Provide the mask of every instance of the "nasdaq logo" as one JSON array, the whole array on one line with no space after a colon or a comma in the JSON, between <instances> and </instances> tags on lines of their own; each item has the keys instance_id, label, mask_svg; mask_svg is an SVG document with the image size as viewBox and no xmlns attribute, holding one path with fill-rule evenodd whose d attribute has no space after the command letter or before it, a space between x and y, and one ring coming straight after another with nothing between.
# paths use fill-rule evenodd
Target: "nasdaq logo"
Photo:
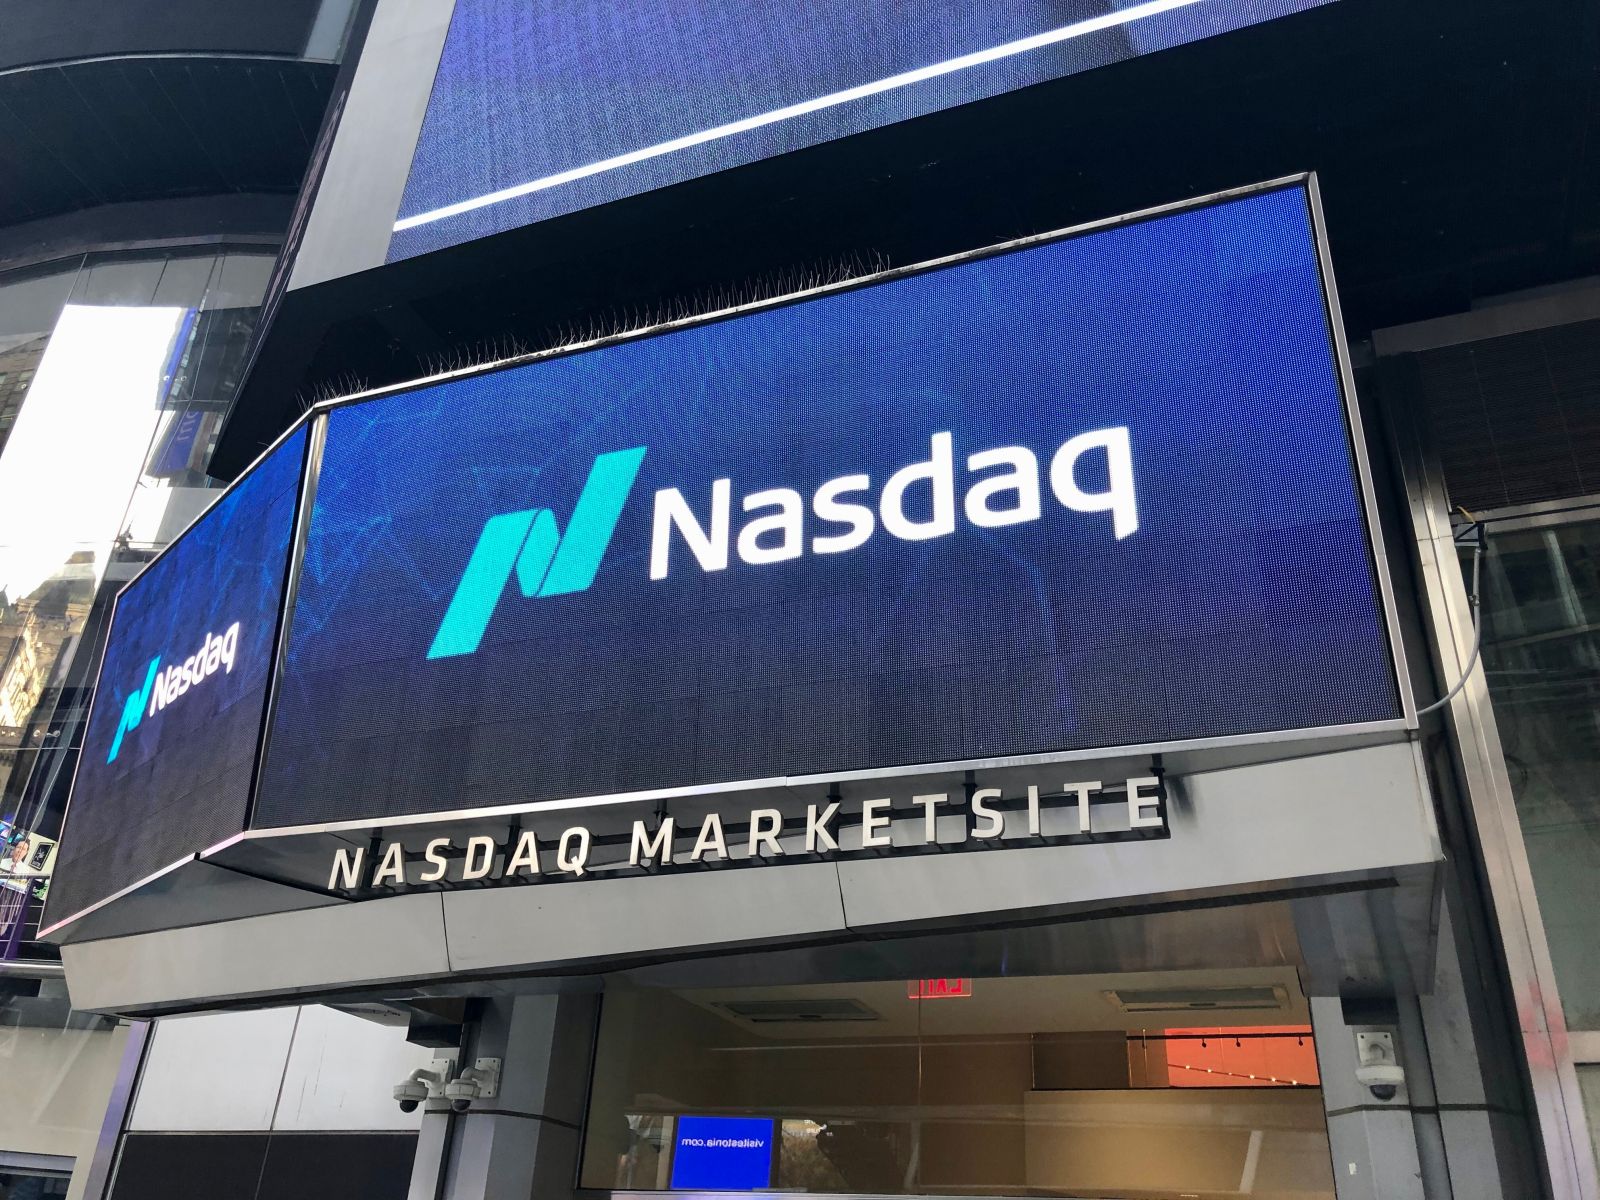
<instances>
[{"instance_id":1,"label":"nasdaq logo","mask_svg":"<svg viewBox=\"0 0 1600 1200\"><path fill-rule=\"evenodd\" d=\"M674 541L704 573L727 569L731 551L751 566L850 551L865 545L880 530L900 541L924 541L956 534L962 516L975 528L999 528L1042 520L1046 487L1061 509L1081 514L1106 514L1114 540L1126 539L1140 528L1130 430L1119 426L1078 433L1053 449L1045 461L1029 447L1015 445L979 450L958 459L951 431L931 434L928 458L896 469L877 490L867 473L850 473L823 482L809 500L791 488L769 488L745 494L739 507L747 516L734 537L732 478L714 480L704 521L678 487L656 491L651 521L649 578L662 581L671 574ZM646 447L598 455L563 535L551 510L533 509L497 514L486 521L428 652L429 660L467 655L477 651L496 607L514 575L524 598L580 593L592 585L636 478ZM1085 461L1105 486L1087 489L1077 475Z\"/></svg>"},{"instance_id":2,"label":"nasdaq logo","mask_svg":"<svg viewBox=\"0 0 1600 1200\"><path fill-rule=\"evenodd\" d=\"M1055 447L1046 464L1026 445L979 450L959 459L951 431L933 433L928 457L892 472L874 499L875 483L867 473L846 474L823 482L809 499L793 488L768 488L745 495L739 507L747 517L732 537L732 478L714 480L704 522L677 487L656 492L651 539L650 578L661 581L671 573L673 536L704 573L728 568L731 548L744 564L761 565L854 550L866 544L880 530L900 541L926 541L956 534L962 515L972 527L994 528L1031 523L1044 518L1042 476L1060 508L1082 514L1109 514L1112 536L1119 541L1137 532L1139 523L1131 437L1126 426L1081 432ZM1079 465L1095 463L1106 487L1088 491L1078 479Z\"/></svg>"},{"instance_id":3,"label":"nasdaq logo","mask_svg":"<svg viewBox=\"0 0 1600 1200\"><path fill-rule=\"evenodd\" d=\"M127 697L107 758L108 763L115 761L120 750L125 734L138 729L160 673L160 657L151 660L142 687Z\"/></svg>"},{"instance_id":4,"label":"nasdaq logo","mask_svg":"<svg viewBox=\"0 0 1600 1200\"><path fill-rule=\"evenodd\" d=\"M236 622L221 634L206 633L201 649L194 654L162 671L160 656L150 660L142 686L127 697L107 757L108 764L116 760L126 735L139 727L145 717L152 717L193 688L203 683L219 671L230 674L236 660L240 623Z\"/></svg>"},{"instance_id":5,"label":"nasdaq logo","mask_svg":"<svg viewBox=\"0 0 1600 1200\"><path fill-rule=\"evenodd\" d=\"M647 450L646 446L599 455L595 460L563 534L550 509L531 509L494 515L485 524L426 657L432 660L475 653L500 599L514 575L524 598L544 597L582 592L591 587Z\"/></svg>"}]
</instances>

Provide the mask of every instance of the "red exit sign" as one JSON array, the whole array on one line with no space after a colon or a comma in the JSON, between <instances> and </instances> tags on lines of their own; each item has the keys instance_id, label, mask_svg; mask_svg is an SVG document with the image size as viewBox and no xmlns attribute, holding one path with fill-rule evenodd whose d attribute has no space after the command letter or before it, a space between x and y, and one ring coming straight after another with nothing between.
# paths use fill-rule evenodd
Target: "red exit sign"
<instances>
[{"instance_id":1,"label":"red exit sign","mask_svg":"<svg viewBox=\"0 0 1600 1200\"><path fill-rule=\"evenodd\" d=\"M967 997L972 996L972 980L965 978L945 978L943 979L927 979L908 981L908 998L913 1000Z\"/></svg>"}]
</instances>

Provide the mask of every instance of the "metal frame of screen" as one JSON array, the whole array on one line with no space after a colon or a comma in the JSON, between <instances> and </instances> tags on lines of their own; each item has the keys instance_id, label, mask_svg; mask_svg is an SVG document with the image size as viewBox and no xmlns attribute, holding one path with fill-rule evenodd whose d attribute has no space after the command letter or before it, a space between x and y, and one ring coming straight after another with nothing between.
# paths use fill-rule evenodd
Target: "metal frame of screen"
<instances>
[{"instance_id":1,"label":"metal frame of screen","mask_svg":"<svg viewBox=\"0 0 1600 1200\"><path fill-rule=\"evenodd\" d=\"M314 406L251 465L251 469L304 422L310 425L290 548L287 580L278 610L278 628L244 830L218 844L191 854L106 898L41 930L41 936L58 930L195 859L205 860L240 841L448 821L522 812L586 808L693 795L723 794L757 789L1009 767L1028 767L1068 762L1408 731L1417 728L1418 720L1371 478L1371 469L1329 256L1325 225L1315 173L1306 172L1022 238L871 275L559 348L520 356L324 401ZM1334 356L1344 410L1347 446L1360 495L1368 549L1368 564L1377 588L1402 716L1392 720L965 760L834 771L816 775L743 780L493 806L250 830L262 766L270 747L271 729L314 499L328 412L344 406L656 336L875 285L889 281L1266 192L1299 189L1307 202L1323 298L1326 330Z\"/></svg>"}]
</instances>

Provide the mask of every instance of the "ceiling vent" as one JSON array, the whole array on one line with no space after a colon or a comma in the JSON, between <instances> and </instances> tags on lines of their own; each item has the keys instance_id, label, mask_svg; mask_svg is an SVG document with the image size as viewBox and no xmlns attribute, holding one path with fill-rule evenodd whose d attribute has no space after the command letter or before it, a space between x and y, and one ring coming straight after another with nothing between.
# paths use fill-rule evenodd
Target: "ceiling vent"
<instances>
[{"instance_id":1,"label":"ceiling vent","mask_svg":"<svg viewBox=\"0 0 1600 1200\"><path fill-rule=\"evenodd\" d=\"M1228 988L1189 988L1116 990L1103 993L1111 1004L1120 1011L1128 1014L1183 1013L1218 1010L1245 1011L1279 1010L1287 1007L1288 997L1286 988L1266 985Z\"/></svg>"},{"instance_id":2,"label":"ceiling vent","mask_svg":"<svg viewBox=\"0 0 1600 1200\"><path fill-rule=\"evenodd\" d=\"M800 1023L809 1024L871 1021L880 1020L879 1014L857 1000L846 998L788 999L725 1001L716 1002L714 1006L742 1020L755 1024L773 1024Z\"/></svg>"}]
</instances>

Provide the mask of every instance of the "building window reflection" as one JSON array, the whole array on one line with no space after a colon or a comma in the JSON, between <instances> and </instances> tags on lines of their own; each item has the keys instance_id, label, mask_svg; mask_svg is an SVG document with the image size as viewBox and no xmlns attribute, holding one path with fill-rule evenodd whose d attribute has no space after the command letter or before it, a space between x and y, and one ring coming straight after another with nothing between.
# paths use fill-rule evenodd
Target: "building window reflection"
<instances>
[{"instance_id":1,"label":"building window reflection","mask_svg":"<svg viewBox=\"0 0 1600 1200\"><path fill-rule=\"evenodd\" d=\"M1594 878L1600 877L1600 518L1497 533L1491 521L1483 575L1483 662L1568 1027L1575 1030L1600 1030L1600 941L1590 909Z\"/></svg>"},{"instance_id":2,"label":"building window reflection","mask_svg":"<svg viewBox=\"0 0 1600 1200\"><path fill-rule=\"evenodd\" d=\"M1005 1195L1158 1197L1188 1193L1333 1199L1333 1180L1320 1077L1307 1002L1292 970L1257 970L1135 975L978 978L968 993L921 1001L898 981L795 985L790 987L612 991L603 1000L582 1171L584 1187L635 1191L767 1190L858 1195ZM1207 1025L1178 1024L1183 1013L1204 1011Z\"/></svg>"},{"instance_id":3,"label":"building window reflection","mask_svg":"<svg viewBox=\"0 0 1600 1200\"><path fill-rule=\"evenodd\" d=\"M58 834L77 741L94 681L93 672L115 592L211 502L217 486L204 470L239 380L274 258L269 252L212 250L88 255L0 278L0 738L0 824L46 841Z\"/></svg>"}]
</instances>

